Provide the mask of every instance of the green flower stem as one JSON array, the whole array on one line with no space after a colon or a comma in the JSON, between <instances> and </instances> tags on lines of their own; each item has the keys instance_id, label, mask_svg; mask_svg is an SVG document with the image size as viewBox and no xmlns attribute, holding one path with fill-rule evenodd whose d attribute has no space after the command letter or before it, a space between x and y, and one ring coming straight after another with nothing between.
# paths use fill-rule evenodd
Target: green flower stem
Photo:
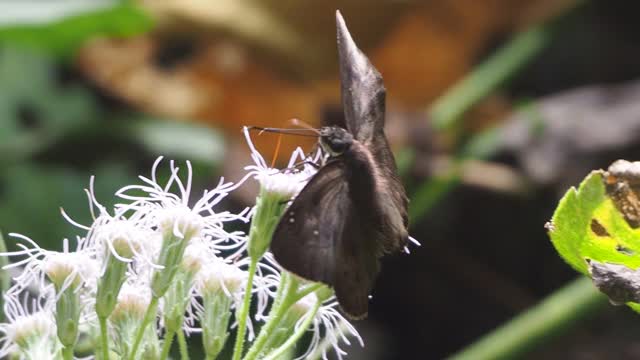
<instances>
[{"instance_id":1,"label":"green flower stem","mask_svg":"<svg viewBox=\"0 0 640 360\"><path fill-rule=\"evenodd\" d=\"M102 352L102 356L103 360L109 360L109 355L108 334L107 323L107 319L108 318L99 316L98 318L100 330L100 335Z\"/></svg>"},{"instance_id":2,"label":"green flower stem","mask_svg":"<svg viewBox=\"0 0 640 360\"><path fill-rule=\"evenodd\" d=\"M296 292L296 301L303 298L307 295L316 291L326 285L319 283L312 283L300 289Z\"/></svg>"},{"instance_id":3,"label":"green flower stem","mask_svg":"<svg viewBox=\"0 0 640 360\"><path fill-rule=\"evenodd\" d=\"M67 347L64 347L62 351L63 359L66 360L73 360L74 358L74 348L71 346Z\"/></svg>"},{"instance_id":4,"label":"green flower stem","mask_svg":"<svg viewBox=\"0 0 640 360\"><path fill-rule=\"evenodd\" d=\"M171 331L166 333L160 357L161 360L165 360L168 359L169 354L175 333L174 331Z\"/></svg>"},{"instance_id":5,"label":"green flower stem","mask_svg":"<svg viewBox=\"0 0 640 360\"><path fill-rule=\"evenodd\" d=\"M248 276L243 297L243 302L241 307L237 313L238 328L235 342L232 360L237 360L241 359L244 348L244 341L247 323L249 315L252 293L253 279L256 271L259 258L252 257L251 260L248 271Z\"/></svg>"},{"instance_id":6,"label":"green flower stem","mask_svg":"<svg viewBox=\"0 0 640 360\"><path fill-rule=\"evenodd\" d=\"M546 340L557 336L607 304L607 298L596 289L588 277L580 277L549 296L539 304L514 318L461 351L451 356L448 360L461 360L510 359L518 358Z\"/></svg>"},{"instance_id":7,"label":"green flower stem","mask_svg":"<svg viewBox=\"0 0 640 360\"><path fill-rule=\"evenodd\" d=\"M426 181L412 194L409 212L409 222L413 224L417 223L422 217L428 213L431 208L444 196L459 184L460 180L460 177L458 173L458 165L451 172L440 176L431 178Z\"/></svg>"},{"instance_id":8,"label":"green flower stem","mask_svg":"<svg viewBox=\"0 0 640 360\"><path fill-rule=\"evenodd\" d=\"M283 271L277 295L271 308L267 322L262 327L258 336L249 350L244 360L254 360L259 357L271 335L291 306L300 298L297 291L298 281L285 271Z\"/></svg>"},{"instance_id":9,"label":"green flower stem","mask_svg":"<svg viewBox=\"0 0 640 360\"><path fill-rule=\"evenodd\" d=\"M304 335L314 319L316 314L319 309L321 305L321 301L317 300L315 303L313 308L308 312L307 317L303 323L299 326L291 337L283 344L266 357L264 360L275 360L280 358L284 354Z\"/></svg>"},{"instance_id":10,"label":"green flower stem","mask_svg":"<svg viewBox=\"0 0 640 360\"><path fill-rule=\"evenodd\" d=\"M189 354L188 347L184 332L180 330L177 334L178 341L181 360L189 360Z\"/></svg>"},{"instance_id":11,"label":"green flower stem","mask_svg":"<svg viewBox=\"0 0 640 360\"><path fill-rule=\"evenodd\" d=\"M159 298L155 296L153 296L150 302L149 306L146 311L142 322L137 330L134 342L129 356L129 360L135 360L137 351L144 336L145 329L156 317Z\"/></svg>"}]
</instances>

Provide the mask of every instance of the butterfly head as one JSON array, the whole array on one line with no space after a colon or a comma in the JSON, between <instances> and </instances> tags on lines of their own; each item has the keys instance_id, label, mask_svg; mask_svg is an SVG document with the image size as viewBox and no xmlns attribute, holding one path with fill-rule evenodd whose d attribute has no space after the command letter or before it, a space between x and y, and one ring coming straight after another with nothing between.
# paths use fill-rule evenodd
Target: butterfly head
<instances>
[{"instance_id":1,"label":"butterfly head","mask_svg":"<svg viewBox=\"0 0 640 360\"><path fill-rule=\"evenodd\" d=\"M353 141L353 136L345 129L335 126L329 126L320 128L320 144L324 150L332 156L339 156L349 149Z\"/></svg>"}]
</instances>

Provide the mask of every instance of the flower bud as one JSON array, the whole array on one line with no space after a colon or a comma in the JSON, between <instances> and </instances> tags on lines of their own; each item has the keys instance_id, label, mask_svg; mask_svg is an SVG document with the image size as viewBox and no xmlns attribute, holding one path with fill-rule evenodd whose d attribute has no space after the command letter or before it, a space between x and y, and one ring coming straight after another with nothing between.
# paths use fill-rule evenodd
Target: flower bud
<instances>
[{"instance_id":1,"label":"flower bud","mask_svg":"<svg viewBox=\"0 0 640 360\"><path fill-rule=\"evenodd\" d=\"M147 287L137 285L124 284L119 296L118 301L110 317L110 321L114 329L114 343L118 353L121 354L121 358L125 359L129 357L138 328L142 325L146 311L150 304L151 295ZM151 325L146 327L142 339L141 345L137 353L137 358L158 358L160 351L159 342L156 333L155 320Z\"/></svg>"},{"instance_id":2,"label":"flower bud","mask_svg":"<svg viewBox=\"0 0 640 360\"><path fill-rule=\"evenodd\" d=\"M197 290L203 301L202 309L197 313L203 333L203 345L208 358L215 358L223 348L229 335L228 327L234 296L242 287L242 283L247 277L246 273L232 265L223 263L220 259L212 262L198 274L197 281Z\"/></svg>"},{"instance_id":3,"label":"flower bud","mask_svg":"<svg viewBox=\"0 0 640 360\"><path fill-rule=\"evenodd\" d=\"M200 238L203 225L202 217L193 213L187 208L177 208L166 212L162 217L160 221L160 229L162 233L162 246L156 264L163 267L155 271L151 285L153 296L160 298L165 294L171 283L183 260L183 255L186 248L189 243L193 238Z\"/></svg>"},{"instance_id":4,"label":"flower bud","mask_svg":"<svg viewBox=\"0 0 640 360\"><path fill-rule=\"evenodd\" d=\"M248 250L249 256L253 259L257 259L261 258L269 247L273 233L286 206L287 201L290 200L290 195L279 191L269 191L266 187L262 187L259 195L256 201L256 205L255 212L252 218L248 242Z\"/></svg>"}]
</instances>

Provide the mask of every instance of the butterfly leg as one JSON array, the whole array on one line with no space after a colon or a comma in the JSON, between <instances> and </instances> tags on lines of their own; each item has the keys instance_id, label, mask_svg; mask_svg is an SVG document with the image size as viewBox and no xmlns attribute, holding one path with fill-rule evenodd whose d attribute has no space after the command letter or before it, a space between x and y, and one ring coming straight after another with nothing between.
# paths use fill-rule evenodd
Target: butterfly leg
<instances>
[{"instance_id":1,"label":"butterfly leg","mask_svg":"<svg viewBox=\"0 0 640 360\"><path fill-rule=\"evenodd\" d=\"M280 169L280 172L284 172L294 170L299 170L305 165L309 165L315 168L316 169L318 169L322 166L310 160L304 160L294 164L291 166L286 168Z\"/></svg>"}]
</instances>

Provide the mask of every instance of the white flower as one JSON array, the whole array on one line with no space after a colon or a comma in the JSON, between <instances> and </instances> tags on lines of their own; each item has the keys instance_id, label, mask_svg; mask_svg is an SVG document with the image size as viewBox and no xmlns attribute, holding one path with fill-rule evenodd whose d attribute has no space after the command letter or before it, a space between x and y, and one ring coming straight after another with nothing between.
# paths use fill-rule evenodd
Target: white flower
<instances>
[{"instance_id":1,"label":"white flower","mask_svg":"<svg viewBox=\"0 0 640 360\"><path fill-rule=\"evenodd\" d=\"M201 271L197 274L195 282L195 293L198 298L202 298L205 292L210 293L222 292L224 295L232 300L232 307L241 303L249 273L244 269L248 267L249 259L245 257L235 263L212 255L202 267ZM252 318L260 321L266 318L265 314L271 300L275 297L275 293L272 289L276 280L275 276L271 272L277 271L263 263L259 263L257 274L253 277L252 291L252 295L256 297L256 312ZM202 312L204 309L203 305L195 298L192 307L196 310L195 313ZM254 337L252 320L248 319L247 323L250 341ZM237 323L233 323L232 328L237 326ZM193 323L192 317L188 323Z\"/></svg>"},{"instance_id":2,"label":"white flower","mask_svg":"<svg viewBox=\"0 0 640 360\"><path fill-rule=\"evenodd\" d=\"M218 211L214 210L215 205L219 204L229 193L241 185L242 181L236 184L229 182L225 182L223 177L214 189L204 191L203 195L190 207L192 180L192 168L190 162L186 161L186 183L179 178L179 168L170 160L170 168L171 174L166 184L160 185L158 181L157 170L163 157L159 157L152 166L151 178L139 177L145 184L125 186L116 192L117 197L131 202L116 204L116 209L122 212L135 211L139 219L146 219L146 223L153 228L171 230L177 238L194 237L200 237L210 239L213 245L218 246L222 249L241 248L247 239L242 232L228 232L223 228L226 222L237 221L248 222L248 208L238 214L234 214L228 211ZM171 192L172 188L176 190L178 194Z\"/></svg>"},{"instance_id":3,"label":"white flower","mask_svg":"<svg viewBox=\"0 0 640 360\"><path fill-rule=\"evenodd\" d=\"M118 301L112 317L117 318L119 314L126 314L126 316L132 316L141 319L143 316L151 301L152 296L148 281L144 280L144 277L140 276L141 277L129 277L127 282L124 283L118 295Z\"/></svg>"},{"instance_id":4,"label":"white flower","mask_svg":"<svg viewBox=\"0 0 640 360\"><path fill-rule=\"evenodd\" d=\"M254 164L244 167L248 171L247 175L252 177L260 183L262 189L268 192L280 194L284 198L289 199L298 194L310 179L317 172L317 168L309 163L319 163L322 155L319 150L313 157L307 157L299 146L291 155L287 168L281 170L269 167L263 157L257 150L253 144L247 126L243 130L248 147L249 146Z\"/></svg>"},{"instance_id":5,"label":"white flower","mask_svg":"<svg viewBox=\"0 0 640 360\"><path fill-rule=\"evenodd\" d=\"M25 295L21 301L17 293L9 293L4 296L4 312L8 322L0 325L0 358L5 358L19 348L38 358L48 358L59 351L63 346L57 341L56 328L53 313L53 295L50 291L46 296L38 300L34 299L30 301Z\"/></svg>"},{"instance_id":6,"label":"white flower","mask_svg":"<svg viewBox=\"0 0 640 360\"><path fill-rule=\"evenodd\" d=\"M7 292L18 293L30 286L36 286L42 293L50 286L44 277L48 277L56 286L59 295L71 285L76 289L83 285L89 288L95 287L99 266L95 258L94 249L85 246L87 242L82 238L78 238L78 245L75 252L68 252L68 242L65 238L64 244L65 251L61 252L51 251L40 248L34 241L23 235L13 233L9 234L26 242L27 244L18 243L17 245L21 250L0 254L0 256L26 256L26 258L6 266L5 269L23 266L22 273L14 279L15 283Z\"/></svg>"},{"instance_id":7,"label":"white flower","mask_svg":"<svg viewBox=\"0 0 640 360\"><path fill-rule=\"evenodd\" d=\"M243 283L246 282L247 273L239 268L237 264L230 264L219 258L214 257L209 260L196 277L196 289L197 293L201 293L205 291L223 291L227 296L236 299L237 293L243 289Z\"/></svg>"},{"instance_id":8,"label":"white flower","mask_svg":"<svg viewBox=\"0 0 640 360\"><path fill-rule=\"evenodd\" d=\"M347 337L354 337L359 342L360 346L364 346L363 340L353 325L337 310L338 304L333 296L322 303L314 317L310 330L313 334L310 344L306 352L297 359L305 359L309 357L313 354L322 354L322 358L326 360L328 359L327 355L329 351L333 350L338 359L342 359L342 356L348 354L340 347L341 343L348 345L352 345ZM313 306L317 300L316 295L312 293L297 302L294 306L307 313ZM308 313L297 322L296 327L303 323L308 315Z\"/></svg>"}]
</instances>

